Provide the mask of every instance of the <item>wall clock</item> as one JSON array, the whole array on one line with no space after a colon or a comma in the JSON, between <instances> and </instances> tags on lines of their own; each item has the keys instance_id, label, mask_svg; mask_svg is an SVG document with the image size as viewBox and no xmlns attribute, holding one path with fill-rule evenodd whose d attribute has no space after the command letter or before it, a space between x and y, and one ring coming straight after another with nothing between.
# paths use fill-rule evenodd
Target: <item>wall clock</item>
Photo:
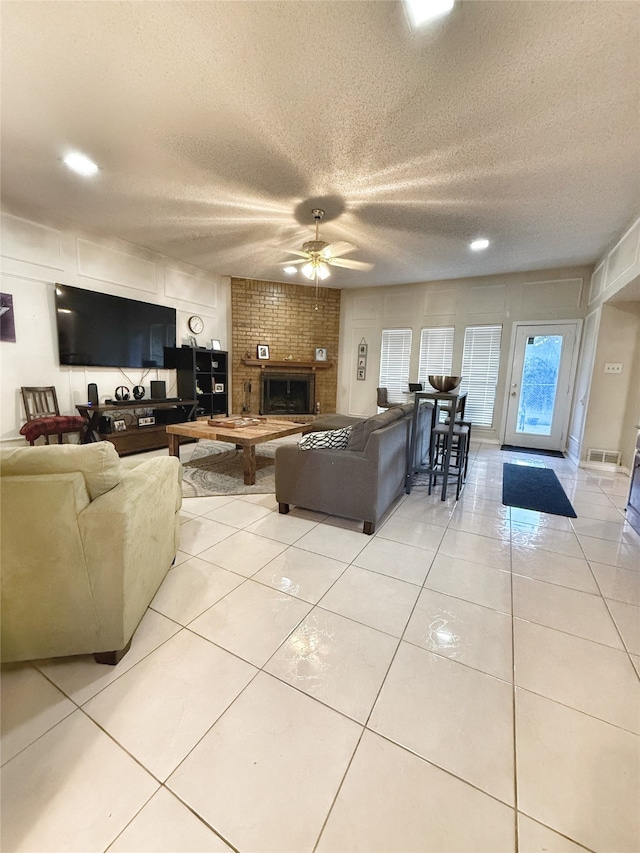
<instances>
[{"instance_id":1,"label":"wall clock","mask_svg":"<svg viewBox=\"0 0 640 853\"><path fill-rule=\"evenodd\" d=\"M199 334L203 332L204 326L204 321L200 316L194 315L188 318L188 324L189 330L195 334Z\"/></svg>"}]
</instances>

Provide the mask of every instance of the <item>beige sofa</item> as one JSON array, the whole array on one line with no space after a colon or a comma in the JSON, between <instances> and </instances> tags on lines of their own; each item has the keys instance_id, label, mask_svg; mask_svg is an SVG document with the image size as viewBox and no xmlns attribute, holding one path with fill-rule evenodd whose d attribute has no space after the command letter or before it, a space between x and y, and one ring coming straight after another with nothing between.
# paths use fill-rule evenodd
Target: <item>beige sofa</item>
<instances>
[{"instance_id":1,"label":"beige sofa","mask_svg":"<svg viewBox=\"0 0 640 853\"><path fill-rule=\"evenodd\" d=\"M288 513L291 504L334 515L363 521L363 533L374 534L376 524L389 507L405 490L411 425L414 405L398 405L365 420L353 423L347 449L336 450L327 448L302 450L296 444L277 448L275 459L275 489L280 513ZM416 455L422 459L428 451L428 430L424 429L425 419L431 416L430 406L420 406L419 440ZM335 417L327 422L331 428L340 428L354 419Z\"/></svg>"},{"instance_id":2,"label":"beige sofa","mask_svg":"<svg viewBox=\"0 0 640 853\"><path fill-rule=\"evenodd\" d=\"M116 663L128 648L132 636L147 607L171 565L178 548L181 468L178 460L171 457L121 461L111 442L91 444L32 447L4 450L0 454L1 477L2 661L15 661L94 652L101 663Z\"/></svg>"}]
</instances>

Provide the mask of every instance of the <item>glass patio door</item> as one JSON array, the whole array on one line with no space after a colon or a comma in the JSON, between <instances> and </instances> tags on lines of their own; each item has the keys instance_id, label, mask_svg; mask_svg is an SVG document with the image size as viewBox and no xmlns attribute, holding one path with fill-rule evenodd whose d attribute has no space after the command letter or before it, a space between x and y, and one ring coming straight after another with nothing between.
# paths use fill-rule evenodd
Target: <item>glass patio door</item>
<instances>
[{"instance_id":1,"label":"glass patio door","mask_svg":"<svg viewBox=\"0 0 640 853\"><path fill-rule=\"evenodd\" d=\"M504 444L551 450L565 450L566 438L575 366L577 324L517 325L508 400L506 427Z\"/></svg>"}]
</instances>

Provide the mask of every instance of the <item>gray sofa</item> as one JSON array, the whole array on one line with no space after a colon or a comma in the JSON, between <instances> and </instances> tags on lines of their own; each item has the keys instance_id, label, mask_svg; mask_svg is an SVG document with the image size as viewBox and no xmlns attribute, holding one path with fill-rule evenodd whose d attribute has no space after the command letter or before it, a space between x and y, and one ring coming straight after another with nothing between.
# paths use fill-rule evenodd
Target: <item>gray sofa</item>
<instances>
[{"instance_id":1,"label":"gray sofa","mask_svg":"<svg viewBox=\"0 0 640 853\"><path fill-rule=\"evenodd\" d=\"M361 420L336 416L314 425L315 430L323 426L334 429L351 423L352 427L347 448L343 450L324 449L301 450L296 444L277 448L275 459L275 491L280 513L289 513L290 504L347 518L363 520L363 533L372 534L378 521L394 500L401 495L405 487L411 424L414 405L410 403L392 408L366 419ZM428 449L424 447L424 436L428 440L428 430L420 429L421 440L416 454L423 458ZM430 414L429 407L423 406L420 411L421 428Z\"/></svg>"}]
</instances>

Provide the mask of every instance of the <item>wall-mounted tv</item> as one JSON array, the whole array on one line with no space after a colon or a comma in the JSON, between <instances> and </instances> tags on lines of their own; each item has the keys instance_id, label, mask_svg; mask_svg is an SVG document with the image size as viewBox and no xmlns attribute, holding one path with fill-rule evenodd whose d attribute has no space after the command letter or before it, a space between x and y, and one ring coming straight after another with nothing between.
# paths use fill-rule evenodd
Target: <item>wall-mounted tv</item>
<instances>
[{"instance_id":1,"label":"wall-mounted tv","mask_svg":"<svg viewBox=\"0 0 640 853\"><path fill-rule=\"evenodd\" d=\"M176 311L172 308L114 296L60 284L56 284L56 313L60 364L98 367L149 368L164 366L164 346L176 347Z\"/></svg>"}]
</instances>

